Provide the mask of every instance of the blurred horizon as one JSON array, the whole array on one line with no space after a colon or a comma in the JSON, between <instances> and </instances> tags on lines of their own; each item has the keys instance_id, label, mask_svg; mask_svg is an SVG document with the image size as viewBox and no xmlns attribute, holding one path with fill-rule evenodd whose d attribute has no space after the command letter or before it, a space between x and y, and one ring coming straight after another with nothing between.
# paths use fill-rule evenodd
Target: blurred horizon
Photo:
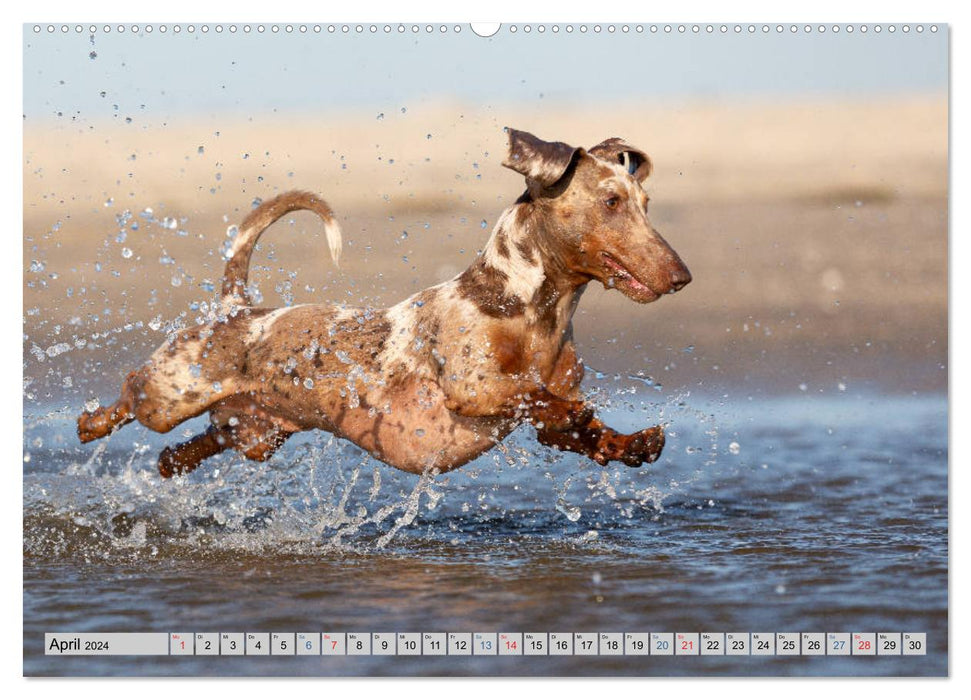
<instances>
[{"instance_id":1,"label":"blurred horizon","mask_svg":"<svg viewBox=\"0 0 971 700\"><path fill-rule=\"evenodd\" d=\"M80 31L34 33L32 24L24 24L24 117L26 122L65 119L91 121L119 119L157 127L177 118L210 116L251 118L276 113L321 114L364 109L385 111L444 101L483 105L579 105L599 102L636 102L655 98L728 101L770 98L885 96L945 92L948 88L948 26L937 31L853 32L817 32L761 31L761 23L754 34L718 31L651 33L648 25L603 24L601 32L566 32L565 23L526 33L524 24L513 34L507 24L492 38L479 38L465 25L412 33L410 23L402 34L393 23L390 33L370 30L328 33L328 23L316 34L311 23L306 32L256 32L257 24L222 24L224 31L201 34L201 22L194 33L174 33L172 24L154 26L152 33L111 30Z\"/></svg>"}]
</instances>

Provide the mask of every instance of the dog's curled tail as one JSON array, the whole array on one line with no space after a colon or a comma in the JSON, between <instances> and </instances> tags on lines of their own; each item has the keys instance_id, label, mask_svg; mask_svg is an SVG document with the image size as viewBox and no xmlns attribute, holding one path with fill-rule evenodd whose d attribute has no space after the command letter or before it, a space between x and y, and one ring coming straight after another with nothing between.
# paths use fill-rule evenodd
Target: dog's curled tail
<instances>
[{"instance_id":1,"label":"dog's curled tail","mask_svg":"<svg viewBox=\"0 0 971 700\"><path fill-rule=\"evenodd\" d=\"M330 254L335 264L339 264L342 242L341 231L330 207L325 201L313 193L302 191L289 191L263 202L247 215L230 243L225 255L227 259L222 288L223 301L235 301L244 305L252 305L247 289L249 265L254 247L264 230L287 213L300 210L314 211L322 220Z\"/></svg>"}]
</instances>

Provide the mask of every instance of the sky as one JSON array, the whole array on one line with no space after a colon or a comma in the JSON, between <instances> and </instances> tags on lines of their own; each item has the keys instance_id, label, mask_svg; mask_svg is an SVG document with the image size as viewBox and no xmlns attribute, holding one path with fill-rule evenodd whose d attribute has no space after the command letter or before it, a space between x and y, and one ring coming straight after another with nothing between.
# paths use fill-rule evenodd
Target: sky
<instances>
[{"instance_id":1,"label":"sky","mask_svg":"<svg viewBox=\"0 0 971 700\"><path fill-rule=\"evenodd\" d=\"M538 102L583 103L598 99L643 101L652 98L734 98L815 95L855 95L946 91L948 84L948 26L932 32L928 23L919 34L915 25L866 32L827 29L791 32L791 24L749 34L747 23L738 34L730 24L724 34L716 23L710 35L703 24L695 34L690 24L664 32L665 25L629 25L615 24L611 34L604 23L598 34L591 22L582 33L579 24L539 33L537 25L518 25L514 34L507 23L491 38L477 37L467 24L434 25L430 34L422 24L416 34L409 23L401 33L363 25L363 32L325 24L287 33L285 23L258 33L258 24L237 24L233 34L228 23L188 32L188 24L174 25L139 26L136 33L129 22L124 33L84 24L80 34L72 23L65 34L58 23L51 34L46 25L23 24L24 119L28 121L70 117L95 120L147 113L159 121L181 116L312 113L413 104L445 98L478 104Z\"/></svg>"}]
</instances>

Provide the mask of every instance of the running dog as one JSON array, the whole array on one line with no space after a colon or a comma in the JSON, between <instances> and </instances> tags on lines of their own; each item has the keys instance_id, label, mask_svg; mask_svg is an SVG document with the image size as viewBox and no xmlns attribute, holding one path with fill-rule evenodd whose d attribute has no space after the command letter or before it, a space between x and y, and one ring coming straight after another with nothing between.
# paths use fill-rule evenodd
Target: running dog
<instances>
[{"instance_id":1,"label":"running dog","mask_svg":"<svg viewBox=\"0 0 971 700\"><path fill-rule=\"evenodd\" d=\"M489 450L523 422L532 423L541 444L582 454L603 465L614 459L632 467L657 460L664 445L664 430L658 425L630 434L618 433L601 422L579 392L584 370L573 341L572 317L587 285L594 280L644 304L681 289L692 280L688 268L648 221L648 198L641 184L653 170L647 154L615 137L587 150L508 128L508 152L503 165L525 176L526 190L500 217L481 255L460 275L383 310L314 303L275 309L254 307L246 290L250 256L262 232L282 215L298 210L311 210L322 218L333 261L340 259L341 235L332 210L321 198L305 192L287 192L259 205L244 219L228 251L220 305L210 323L174 332L142 367L127 376L117 402L80 415L77 432L82 443L103 437L134 420L161 434L207 411L211 424L205 432L161 453L157 467L163 477L190 472L206 459L231 447L253 460L266 460L295 432L319 428L348 439L387 464L412 473L451 471Z\"/></svg>"}]
</instances>

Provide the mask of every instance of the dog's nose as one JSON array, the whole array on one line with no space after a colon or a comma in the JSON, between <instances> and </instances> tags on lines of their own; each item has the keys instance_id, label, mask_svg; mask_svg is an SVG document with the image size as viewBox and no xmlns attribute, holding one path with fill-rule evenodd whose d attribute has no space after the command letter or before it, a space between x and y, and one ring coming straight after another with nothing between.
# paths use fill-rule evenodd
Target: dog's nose
<instances>
[{"instance_id":1,"label":"dog's nose","mask_svg":"<svg viewBox=\"0 0 971 700\"><path fill-rule=\"evenodd\" d=\"M692 281L692 277L688 269L682 265L671 274L671 285L674 291L678 291L688 284Z\"/></svg>"}]
</instances>

